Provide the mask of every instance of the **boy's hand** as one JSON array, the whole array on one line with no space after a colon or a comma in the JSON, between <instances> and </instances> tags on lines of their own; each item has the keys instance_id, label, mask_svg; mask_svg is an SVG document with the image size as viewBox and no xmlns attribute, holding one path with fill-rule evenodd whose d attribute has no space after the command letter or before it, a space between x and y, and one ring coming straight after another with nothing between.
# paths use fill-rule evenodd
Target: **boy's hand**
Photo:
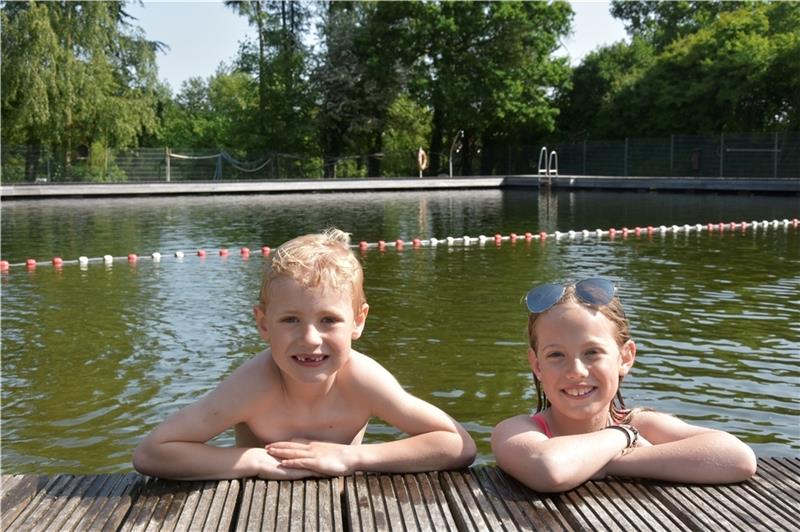
<instances>
[{"instance_id":1,"label":"boy's hand","mask_svg":"<svg viewBox=\"0 0 800 532\"><path fill-rule=\"evenodd\" d=\"M347 445L299 439L293 439L292 441L272 443L266 446L267 452L279 461L281 466L288 469L306 469L321 475L336 476L345 476L355 472L354 450L352 445Z\"/></svg>"}]
</instances>

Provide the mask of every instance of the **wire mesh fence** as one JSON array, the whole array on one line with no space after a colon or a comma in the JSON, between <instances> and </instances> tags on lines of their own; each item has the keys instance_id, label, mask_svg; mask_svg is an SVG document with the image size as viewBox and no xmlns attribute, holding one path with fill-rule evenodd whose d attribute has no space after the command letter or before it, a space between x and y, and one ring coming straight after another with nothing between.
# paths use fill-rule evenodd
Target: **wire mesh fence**
<instances>
[{"instance_id":1,"label":"wire mesh fence","mask_svg":"<svg viewBox=\"0 0 800 532\"><path fill-rule=\"evenodd\" d=\"M614 140L586 140L575 142L553 142L547 139L528 144L486 147L468 156L458 150L447 153L428 154L428 159L439 164L424 170L423 176L509 175L537 174L542 146L558 154L558 173L565 175L688 177L800 178L800 132L699 135L675 135L659 138L630 138ZM228 180L232 181L292 179L419 177L417 152L395 152L327 157L318 157L273 153L256 156L235 155L219 149L141 148L120 151L97 145L57 151L35 146L3 146L0 152L2 183L63 182L175 182Z\"/></svg>"}]
</instances>

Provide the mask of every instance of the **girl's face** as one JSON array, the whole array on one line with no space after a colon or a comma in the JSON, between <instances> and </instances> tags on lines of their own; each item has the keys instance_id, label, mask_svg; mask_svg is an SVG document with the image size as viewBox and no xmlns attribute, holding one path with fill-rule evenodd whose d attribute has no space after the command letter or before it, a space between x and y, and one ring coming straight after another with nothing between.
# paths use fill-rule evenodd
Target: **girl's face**
<instances>
[{"instance_id":1,"label":"girl's face","mask_svg":"<svg viewBox=\"0 0 800 532\"><path fill-rule=\"evenodd\" d=\"M621 347L616 342L616 326L601 313L577 303L571 302L556 306L544 313L536 322L537 343L536 350L529 349L529 362L551 404L552 414L568 422L604 423L609 411L609 406L618 389L620 378L628 373L635 359L635 344L630 340Z\"/></svg>"}]
</instances>

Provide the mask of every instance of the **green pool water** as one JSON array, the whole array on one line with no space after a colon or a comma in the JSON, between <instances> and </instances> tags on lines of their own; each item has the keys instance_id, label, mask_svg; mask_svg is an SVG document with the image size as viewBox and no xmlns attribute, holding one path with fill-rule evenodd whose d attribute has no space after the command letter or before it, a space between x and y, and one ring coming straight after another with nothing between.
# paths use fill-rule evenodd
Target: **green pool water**
<instances>
[{"instance_id":1,"label":"green pool water","mask_svg":"<svg viewBox=\"0 0 800 532\"><path fill-rule=\"evenodd\" d=\"M134 265L119 260L112 265L15 267L2 274L2 473L108 472L130 470L130 454L140 438L165 416L213 388L223 376L264 347L252 324L250 310L258 289L262 258L256 252L246 260L238 255L239 247L275 246L296 235L334 225L352 233L354 242L437 237L578 230L576 239L508 242L365 251L362 255L371 310L365 333L355 346L387 366L411 392L443 408L466 426L479 444L479 462L492 462L488 440L493 426L503 418L535 408L530 374L525 358L523 293L538 282L601 275L617 281L638 346L637 362L623 389L627 403L674 413L696 424L729 430L751 444L760 456L796 456L800 447L800 305L800 230L784 225L733 230L583 238L583 229L791 219L800 216L799 197L605 192L587 191L538 195L537 191L472 191L74 200L4 201L2 205L2 258L16 264L28 259L64 258L164 254L160 264L143 258ZM397 437L396 430L375 419L366 438L375 441ZM233 435L222 434L217 443L231 444ZM217 255L222 246L233 250L228 258ZM185 251L183 261L173 258L176 250ZM201 248L209 251L203 260L195 254Z\"/></svg>"}]
</instances>

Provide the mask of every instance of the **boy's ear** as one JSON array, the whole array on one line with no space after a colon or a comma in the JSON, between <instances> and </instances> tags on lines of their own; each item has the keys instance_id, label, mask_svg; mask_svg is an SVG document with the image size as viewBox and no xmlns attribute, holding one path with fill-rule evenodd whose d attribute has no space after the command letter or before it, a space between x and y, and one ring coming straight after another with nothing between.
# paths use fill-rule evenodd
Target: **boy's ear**
<instances>
[{"instance_id":1,"label":"boy's ear","mask_svg":"<svg viewBox=\"0 0 800 532\"><path fill-rule=\"evenodd\" d=\"M532 370L536 377L540 379L541 367L540 369L538 358L533 348L528 347L528 360Z\"/></svg>"},{"instance_id":2,"label":"boy's ear","mask_svg":"<svg viewBox=\"0 0 800 532\"><path fill-rule=\"evenodd\" d=\"M361 308L354 317L354 329L352 335L352 339L355 340L359 338L363 332L365 324L369 309L369 304L364 303Z\"/></svg>"},{"instance_id":3,"label":"boy's ear","mask_svg":"<svg viewBox=\"0 0 800 532\"><path fill-rule=\"evenodd\" d=\"M619 372L621 377L626 376L634 364L636 352L636 345L633 340L629 340L621 347L620 354L621 359Z\"/></svg>"},{"instance_id":4,"label":"boy's ear","mask_svg":"<svg viewBox=\"0 0 800 532\"><path fill-rule=\"evenodd\" d=\"M266 314L263 305L259 303L253 306L253 312L256 325L260 335L265 341L269 342L269 333L267 325Z\"/></svg>"}]
</instances>

